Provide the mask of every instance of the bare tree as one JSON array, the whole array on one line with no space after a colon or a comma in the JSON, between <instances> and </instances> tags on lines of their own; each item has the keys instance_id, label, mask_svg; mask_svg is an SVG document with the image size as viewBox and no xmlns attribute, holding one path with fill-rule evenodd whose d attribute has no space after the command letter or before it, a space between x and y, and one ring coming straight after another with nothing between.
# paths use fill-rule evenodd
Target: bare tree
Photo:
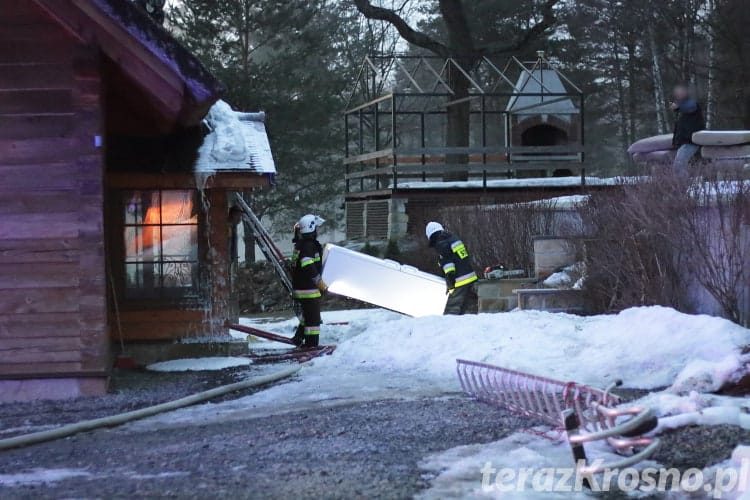
<instances>
[{"instance_id":1,"label":"bare tree","mask_svg":"<svg viewBox=\"0 0 750 500\"><path fill-rule=\"evenodd\" d=\"M660 56L656 39L654 20L650 19L648 26L648 32L652 61L652 71L654 91L654 104L657 122L657 130L659 134L664 134L666 130L666 125L667 121L665 115L666 106L664 100L665 93L662 75Z\"/></svg>"},{"instance_id":2,"label":"bare tree","mask_svg":"<svg viewBox=\"0 0 750 500\"><path fill-rule=\"evenodd\" d=\"M475 67L482 57L518 51L546 33L555 23L554 7L561 0L545 0L541 6L538 20L527 29L523 30L514 40L478 45L466 15L463 2L459 0L438 0L439 11L447 31L447 41L442 41L412 27L398 11L375 5L368 0L353 0L360 13L367 18L388 23L394 27L405 41L441 57L452 58L463 68L470 72ZM470 82L462 72L455 69L449 72L448 83L453 93L448 103L447 116L446 147L468 147L470 136L470 106L469 95L471 86ZM466 170L446 175L446 180L465 180L468 176ZM449 163L464 163L469 159L465 155L447 157Z\"/></svg>"},{"instance_id":3,"label":"bare tree","mask_svg":"<svg viewBox=\"0 0 750 500\"><path fill-rule=\"evenodd\" d=\"M678 179L663 174L654 176L645 182L623 182L617 191L594 194L581 213L589 233L585 246L585 259L587 272L585 294L595 311L606 312L642 305L664 305L683 310L687 309L684 275L679 268L685 249L678 222L686 207L684 186L680 191Z\"/></svg>"}]
</instances>

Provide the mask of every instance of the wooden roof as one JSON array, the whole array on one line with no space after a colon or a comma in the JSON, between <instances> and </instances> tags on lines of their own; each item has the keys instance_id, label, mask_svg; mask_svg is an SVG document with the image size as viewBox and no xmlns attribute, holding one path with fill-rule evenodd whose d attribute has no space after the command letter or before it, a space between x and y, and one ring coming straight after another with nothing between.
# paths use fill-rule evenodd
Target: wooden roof
<instances>
[{"instance_id":1,"label":"wooden roof","mask_svg":"<svg viewBox=\"0 0 750 500\"><path fill-rule=\"evenodd\" d=\"M177 128L197 125L220 95L223 90L221 83L185 48L135 4L127 0L32 0L80 41L96 45L126 76L131 83L147 94L166 124L165 128Z\"/></svg>"}]
</instances>

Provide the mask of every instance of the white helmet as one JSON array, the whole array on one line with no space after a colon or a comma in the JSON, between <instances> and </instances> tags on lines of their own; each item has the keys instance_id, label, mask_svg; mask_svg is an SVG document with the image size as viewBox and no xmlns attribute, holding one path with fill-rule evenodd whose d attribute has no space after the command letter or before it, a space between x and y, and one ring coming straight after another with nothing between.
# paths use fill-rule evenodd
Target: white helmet
<instances>
[{"instance_id":1,"label":"white helmet","mask_svg":"<svg viewBox=\"0 0 750 500\"><path fill-rule=\"evenodd\" d=\"M444 230L443 226L440 223L432 221L434 222L429 222L426 227L426 235L427 239L429 239L436 233Z\"/></svg>"},{"instance_id":2,"label":"white helmet","mask_svg":"<svg viewBox=\"0 0 750 500\"><path fill-rule=\"evenodd\" d=\"M299 230L301 234L309 234L314 232L326 221L317 215L307 214L300 219L298 223Z\"/></svg>"}]
</instances>

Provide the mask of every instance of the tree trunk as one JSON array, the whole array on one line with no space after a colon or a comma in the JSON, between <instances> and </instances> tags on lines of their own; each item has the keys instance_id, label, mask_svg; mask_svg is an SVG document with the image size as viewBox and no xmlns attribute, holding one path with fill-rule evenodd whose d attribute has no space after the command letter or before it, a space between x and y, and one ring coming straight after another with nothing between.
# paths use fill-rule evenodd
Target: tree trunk
<instances>
[{"instance_id":1,"label":"tree trunk","mask_svg":"<svg viewBox=\"0 0 750 500\"><path fill-rule=\"evenodd\" d=\"M446 134L445 141L446 147L468 147L470 142L470 102L469 97L470 83L464 75L454 67L451 67L448 83L455 94L448 96ZM443 176L443 181L468 181L468 175L467 164L470 157L466 154L448 154L445 159L446 163L455 166L455 170L446 171ZM468 66L462 66L467 70Z\"/></svg>"},{"instance_id":2,"label":"tree trunk","mask_svg":"<svg viewBox=\"0 0 750 500\"><path fill-rule=\"evenodd\" d=\"M716 39L713 26L710 24L714 17L714 9L715 7L714 0L707 0L707 17L709 22L707 32L709 39L708 69L707 82L706 117L706 128L710 130L714 121L715 107L715 81L716 71L715 67L716 61Z\"/></svg>"},{"instance_id":3,"label":"tree trunk","mask_svg":"<svg viewBox=\"0 0 750 500\"><path fill-rule=\"evenodd\" d=\"M628 133L626 109L626 101L624 85L623 86L624 76L619 53L620 47L615 38L612 49L613 64L615 73L615 79L617 88L619 121L620 137L622 146L623 155L630 145L628 138Z\"/></svg>"},{"instance_id":4,"label":"tree trunk","mask_svg":"<svg viewBox=\"0 0 750 500\"><path fill-rule=\"evenodd\" d=\"M648 30L650 46L652 58L652 70L654 93L654 103L656 115L657 129L658 134L664 134L666 130L666 119L664 113L665 108L664 97L665 94L662 77L661 66L653 21L649 22Z\"/></svg>"},{"instance_id":5,"label":"tree trunk","mask_svg":"<svg viewBox=\"0 0 750 500\"><path fill-rule=\"evenodd\" d=\"M634 43L630 42L627 45L628 59L627 66L629 86L628 87L628 142L631 143L635 141L637 133L636 126L637 102L637 93L636 82L637 74L636 47Z\"/></svg>"}]
</instances>

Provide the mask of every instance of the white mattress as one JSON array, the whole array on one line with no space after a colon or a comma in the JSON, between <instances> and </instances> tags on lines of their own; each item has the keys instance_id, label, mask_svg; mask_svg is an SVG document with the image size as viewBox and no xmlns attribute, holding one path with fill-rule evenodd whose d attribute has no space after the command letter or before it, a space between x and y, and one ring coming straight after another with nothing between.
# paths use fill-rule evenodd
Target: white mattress
<instances>
[{"instance_id":1,"label":"white mattress","mask_svg":"<svg viewBox=\"0 0 750 500\"><path fill-rule=\"evenodd\" d=\"M664 134L660 135L654 136L641 139L632 144L628 149L628 153L648 153L656 151L668 150L673 149L672 138L673 140L673 134Z\"/></svg>"},{"instance_id":2,"label":"white mattress","mask_svg":"<svg viewBox=\"0 0 750 500\"><path fill-rule=\"evenodd\" d=\"M700 131L693 134L692 139L694 143L703 146L728 146L745 144L750 143L750 130L726 130L724 131L718 130Z\"/></svg>"},{"instance_id":3,"label":"white mattress","mask_svg":"<svg viewBox=\"0 0 750 500\"><path fill-rule=\"evenodd\" d=\"M445 280L434 275L422 272L410 266L403 266L394 261L384 260L334 245L329 244L324 248L322 277L331 293L352 298L414 317L434 315L442 315L447 301Z\"/></svg>"},{"instance_id":4,"label":"white mattress","mask_svg":"<svg viewBox=\"0 0 750 500\"><path fill-rule=\"evenodd\" d=\"M656 151L645 153L641 153L637 152L632 154L633 161L637 163L660 164L669 164L673 163L675 153L672 149L667 151Z\"/></svg>"}]
</instances>

